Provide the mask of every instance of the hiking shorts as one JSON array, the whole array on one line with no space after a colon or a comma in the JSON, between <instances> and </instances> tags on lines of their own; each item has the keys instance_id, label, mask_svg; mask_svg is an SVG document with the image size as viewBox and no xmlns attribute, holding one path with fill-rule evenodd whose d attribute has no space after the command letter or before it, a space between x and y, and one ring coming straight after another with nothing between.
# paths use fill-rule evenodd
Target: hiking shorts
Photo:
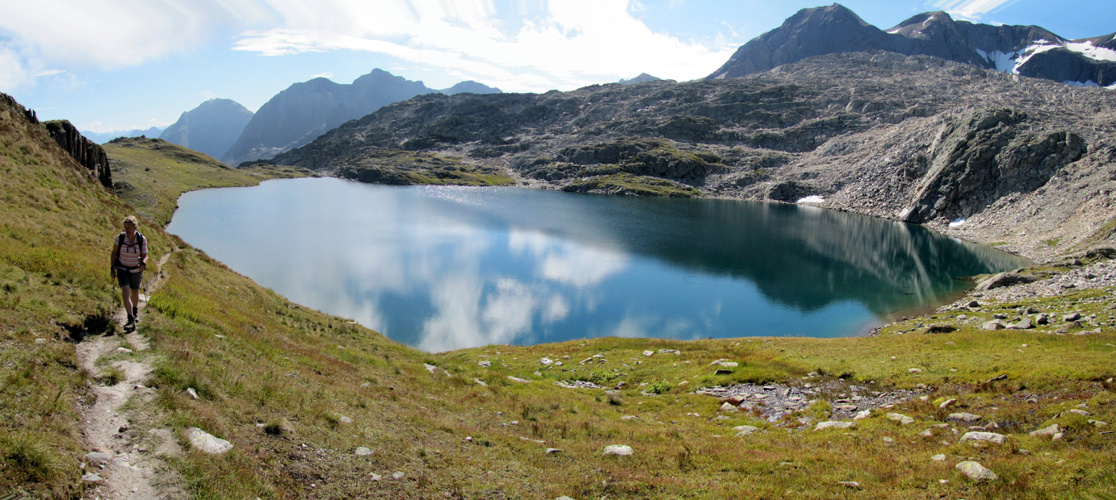
<instances>
[{"instance_id":1,"label":"hiking shorts","mask_svg":"<svg viewBox=\"0 0 1116 500\"><path fill-rule=\"evenodd\" d=\"M124 269L117 269L117 279L121 288L130 288L134 290L140 289L142 276L142 271L134 272L130 272Z\"/></svg>"}]
</instances>

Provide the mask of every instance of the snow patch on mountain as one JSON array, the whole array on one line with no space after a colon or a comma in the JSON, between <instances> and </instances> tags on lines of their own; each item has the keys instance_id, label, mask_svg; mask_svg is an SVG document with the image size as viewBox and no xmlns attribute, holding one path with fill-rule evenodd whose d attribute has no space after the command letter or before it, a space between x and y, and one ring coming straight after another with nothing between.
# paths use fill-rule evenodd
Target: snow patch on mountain
<instances>
[{"instance_id":1,"label":"snow patch on mountain","mask_svg":"<svg viewBox=\"0 0 1116 500\"><path fill-rule=\"evenodd\" d=\"M1006 73L1018 73L1016 59L1020 56L1020 51L1014 51L1006 53L999 50L992 51L991 54L980 49L976 49L976 52L987 61L994 64L997 70Z\"/></svg>"},{"instance_id":2,"label":"snow patch on mountain","mask_svg":"<svg viewBox=\"0 0 1116 500\"><path fill-rule=\"evenodd\" d=\"M1105 47L1095 47L1091 41L1086 41L1081 43L1071 42L1065 44L1065 48L1071 51L1083 54L1087 57L1097 60L1110 61L1116 62L1116 50L1109 49Z\"/></svg>"}]
</instances>

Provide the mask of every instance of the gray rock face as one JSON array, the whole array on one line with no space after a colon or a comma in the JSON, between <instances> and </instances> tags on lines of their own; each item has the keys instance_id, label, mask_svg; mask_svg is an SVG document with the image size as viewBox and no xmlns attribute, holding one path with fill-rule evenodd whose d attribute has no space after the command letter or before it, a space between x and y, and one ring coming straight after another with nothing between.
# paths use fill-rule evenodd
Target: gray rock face
<instances>
[{"instance_id":1,"label":"gray rock face","mask_svg":"<svg viewBox=\"0 0 1116 500\"><path fill-rule=\"evenodd\" d=\"M1114 35L1071 41L1036 26L996 26L957 21L945 12L929 12L916 15L886 32L866 23L850 10L838 4L825 7L803 9L785 21L782 26L763 34L740 47L727 62L706 79L734 78L769 70L781 65L824 54L878 50L910 55L927 55L966 64L1060 82L1075 82L1106 86L1116 82L1116 63L1088 55L1079 49L1070 50L1086 42L1102 48L1112 41Z\"/></svg>"},{"instance_id":2,"label":"gray rock face","mask_svg":"<svg viewBox=\"0 0 1116 500\"><path fill-rule=\"evenodd\" d=\"M183 113L177 121L162 132L159 138L167 141L205 154L216 159L222 158L239 136L254 114L237 102L227 99L210 99L192 110Z\"/></svg>"}]
</instances>

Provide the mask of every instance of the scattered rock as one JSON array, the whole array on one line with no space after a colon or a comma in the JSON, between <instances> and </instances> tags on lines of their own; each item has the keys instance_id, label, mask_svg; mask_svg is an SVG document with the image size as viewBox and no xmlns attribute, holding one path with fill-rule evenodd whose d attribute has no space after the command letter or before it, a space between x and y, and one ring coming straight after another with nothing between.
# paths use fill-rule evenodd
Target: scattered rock
<instances>
[{"instance_id":1,"label":"scattered rock","mask_svg":"<svg viewBox=\"0 0 1116 500\"><path fill-rule=\"evenodd\" d=\"M86 453L85 457L86 461L92 464L97 465L108 463L112 458L106 453L96 452Z\"/></svg>"},{"instance_id":2,"label":"scattered rock","mask_svg":"<svg viewBox=\"0 0 1116 500\"><path fill-rule=\"evenodd\" d=\"M430 364L426 363L423 363L424 368L430 373L432 374L436 372L437 370L437 366L435 365Z\"/></svg>"},{"instance_id":3,"label":"scattered rock","mask_svg":"<svg viewBox=\"0 0 1116 500\"><path fill-rule=\"evenodd\" d=\"M913 423L915 420L911 417L896 413L887 413L886 418L890 420L899 422L903 425L907 425Z\"/></svg>"},{"instance_id":4,"label":"scattered rock","mask_svg":"<svg viewBox=\"0 0 1116 500\"><path fill-rule=\"evenodd\" d=\"M1097 420L1089 420L1088 423L1094 426L1099 428L1102 427L1106 427L1109 423Z\"/></svg>"},{"instance_id":5,"label":"scattered rock","mask_svg":"<svg viewBox=\"0 0 1116 500\"><path fill-rule=\"evenodd\" d=\"M520 378L512 376L508 375L510 376L507 376L507 379L518 383L531 383L529 382L531 381Z\"/></svg>"},{"instance_id":6,"label":"scattered rock","mask_svg":"<svg viewBox=\"0 0 1116 500\"><path fill-rule=\"evenodd\" d=\"M1082 416L1087 416L1090 414L1087 411L1075 408L1068 411L1071 413Z\"/></svg>"},{"instance_id":7,"label":"scattered rock","mask_svg":"<svg viewBox=\"0 0 1116 500\"><path fill-rule=\"evenodd\" d=\"M981 419L982 417L978 415L963 412L961 413L952 413L948 415L947 419L952 420L956 420L968 423L975 422Z\"/></svg>"},{"instance_id":8,"label":"scattered rock","mask_svg":"<svg viewBox=\"0 0 1116 500\"><path fill-rule=\"evenodd\" d=\"M405 477L405 473L400 471L397 471L392 474L392 478L395 480L399 480L404 478Z\"/></svg>"},{"instance_id":9,"label":"scattered rock","mask_svg":"<svg viewBox=\"0 0 1116 500\"><path fill-rule=\"evenodd\" d=\"M628 456L632 455L634 453L633 449L629 446L625 445L610 445L605 448L603 454L605 455Z\"/></svg>"},{"instance_id":10,"label":"scattered rock","mask_svg":"<svg viewBox=\"0 0 1116 500\"><path fill-rule=\"evenodd\" d=\"M371 481L376 482L377 482L381 481L382 477L381 475L374 473L370 473L370 477Z\"/></svg>"},{"instance_id":11,"label":"scattered rock","mask_svg":"<svg viewBox=\"0 0 1116 500\"><path fill-rule=\"evenodd\" d=\"M1009 329L1016 329L1020 330L1031 329L1035 327L1032 324L1030 319L1024 318L1017 323L1009 325L1008 326Z\"/></svg>"},{"instance_id":12,"label":"scattered rock","mask_svg":"<svg viewBox=\"0 0 1116 500\"><path fill-rule=\"evenodd\" d=\"M353 420L349 417L342 415L341 414L338 418L339 423L344 424L352 424Z\"/></svg>"},{"instance_id":13,"label":"scattered rock","mask_svg":"<svg viewBox=\"0 0 1116 500\"><path fill-rule=\"evenodd\" d=\"M554 361L548 358L544 357L545 358L541 358L540 362L543 366L544 365L548 366L554 363Z\"/></svg>"},{"instance_id":14,"label":"scattered rock","mask_svg":"<svg viewBox=\"0 0 1116 500\"><path fill-rule=\"evenodd\" d=\"M654 352L649 350L645 350L642 354L646 357L651 357L654 353Z\"/></svg>"},{"instance_id":15,"label":"scattered rock","mask_svg":"<svg viewBox=\"0 0 1116 500\"><path fill-rule=\"evenodd\" d=\"M960 440L962 442L970 441L981 442L990 442L998 444L1002 444L1006 441L1007 437L1001 434L989 432L974 431L965 433Z\"/></svg>"},{"instance_id":16,"label":"scattered rock","mask_svg":"<svg viewBox=\"0 0 1116 500\"><path fill-rule=\"evenodd\" d=\"M840 429L848 429L855 426L855 422L835 421L826 421L820 422L815 426L815 431L833 428Z\"/></svg>"},{"instance_id":17,"label":"scattered rock","mask_svg":"<svg viewBox=\"0 0 1116 500\"><path fill-rule=\"evenodd\" d=\"M759 430L759 428L753 426L745 425L740 426L734 427L733 431L734 430L738 432L737 435L739 437L751 435Z\"/></svg>"},{"instance_id":18,"label":"scattered rock","mask_svg":"<svg viewBox=\"0 0 1116 500\"><path fill-rule=\"evenodd\" d=\"M224 454L233 448L233 445L228 441L216 437L196 427L191 427L186 430L187 438L193 447L206 453L213 454Z\"/></svg>"},{"instance_id":19,"label":"scattered rock","mask_svg":"<svg viewBox=\"0 0 1116 500\"><path fill-rule=\"evenodd\" d=\"M946 459L946 455L942 454L937 454L933 456L932 455L931 460L936 461L943 461Z\"/></svg>"},{"instance_id":20,"label":"scattered rock","mask_svg":"<svg viewBox=\"0 0 1116 500\"><path fill-rule=\"evenodd\" d=\"M374 451L366 447L357 447L355 450L355 456L368 456L373 455Z\"/></svg>"},{"instance_id":21,"label":"scattered rock","mask_svg":"<svg viewBox=\"0 0 1116 500\"><path fill-rule=\"evenodd\" d=\"M926 429L918 434L920 435L918 436L929 438L933 437L933 433L930 429Z\"/></svg>"},{"instance_id":22,"label":"scattered rock","mask_svg":"<svg viewBox=\"0 0 1116 500\"><path fill-rule=\"evenodd\" d=\"M104 481L102 477L97 474L93 473L86 473L82 476L82 480L84 483L95 484L102 484Z\"/></svg>"},{"instance_id":23,"label":"scattered rock","mask_svg":"<svg viewBox=\"0 0 1116 500\"><path fill-rule=\"evenodd\" d=\"M547 448L545 451L546 454L555 454L560 453L564 450L556 448Z\"/></svg>"},{"instance_id":24,"label":"scattered rock","mask_svg":"<svg viewBox=\"0 0 1116 500\"><path fill-rule=\"evenodd\" d=\"M1049 322L1049 316L1044 313L1035 316L1035 323L1039 325L1047 325Z\"/></svg>"},{"instance_id":25,"label":"scattered rock","mask_svg":"<svg viewBox=\"0 0 1116 500\"><path fill-rule=\"evenodd\" d=\"M1038 437L1053 436L1059 433L1060 429L1058 424L1052 424L1052 425L1033 431L1028 434L1031 436Z\"/></svg>"},{"instance_id":26,"label":"scattered rock","mask_svg":"<svg viewBox=\"0 0 1116 500\"><path fill-rule=\"evenodd\" d=\"M638 417L634 415L626 415L621 417L622 422L623 421L632 421L637 419Z\"/></svg>"},{"instance_id":27,"label":"scattered rock","mask_svg":"<svg viewBox=\"0 0 1116 500\"><path fill-rule=\"evenodd\" d=\"M849 488L855 489L859 489L860 488L860 484L858 482L854 481L839 481L837 484L845 486Z\"/></svg>"},{"instance_id":28,"label":"scattered rock","mask_svg":"<svg viewBox=\"0 0 1116 500\"><path fill-rule=\"evenodd\" d=\"M738 407L726 402L719 407L719 411L726 412L736 412L740 411Z\"/></svg>"},{"instance_id":29,"label":"scattered rock","mask_svg":"<svg viewBox=\"0 0 1116 500\"><path fill-rule=\"evenodd\" d=\"M854 420L860 420L868 418L871 414L871 410L864 410L859 412L854 416Z\"/></svg>"},{"instance_id":30,"label":"scattered rock","mask_svg":"<svg viewBox=\"0 0 1116 500\"><path fill-rule=\"evenodd\" d=\"M949 333L957 330L957 327L950 325L932 325L924 332L930 334L938 334Z\"/></svg>"},{"instance_id":31,"label":"scattered rock","mask_svg":"<svg viewBox=\"0 0 1116 500\"><path fill-rule=\"evenodd\" d=\"M674 349L660 349L657 353L664 354L668 354L681 355L681 351Z\"/></svg>"},{"instance_id":32,"label":"scattered rock","mask_svg":"<svg viewBox=\"0 0 1116 500\"><path fill-rule=\"evenodd\" d=\"M980 282L976 285L976 290L981 291L991 290L997 288L1015 286L1015 285L1032 283L1038 280L1036 276L1011 272L1004 272L995 275Z\"/></svg>"},{"instance_id":33,"label":"scattered rock","mask_svg":"<svg viewBox=\"0 0 1116 500\"><path fill-rule=\"evenodd\" d=\"M197 400L198 399L198 395L195 389L191 387L190 387L186 389L186 391L192 398L193 399Z\"/></svg>"},{"instance_id":34,"label":"scattered rock","mask_svg":"<svg viewBox=\"0 0 1116 500\"><path fill-rule=\"evenodd\" d=\"M994 481L998 479L998 477L995 473L976 462L972 461L965 461L959 463L954 467L971 480L979 482L988 481Z\"/></svg>"},{"instance_id":35,"label":"scattered rock","mask_svg":"<svg viewBox=\"0 0 1116 500\"><path fill-rule=\"evenodd\" d=\"M482 367L487 368L491 366L491 362L487 360L483 360L478 362L478 365Z\"/></svg>"},{"instance_id":36,"label":"scattered rock","mask_svg":"<svg viewBox=\"0 0 1116 500\"><path fill-rule=\"evenodd\" d=\"M994 319L996 320L989 321L982 324L982 330L998 330L1006 328L1006 324L1000 319Z\"/></svg>"},{"instance_id":37,"label":"scattered rock","mask_svg":"<svg viewBox=\"0 0 1116 500\"><path fill-rule=\"evenodd\" d=\"M1064 316L1063 319L1066 322L1072 322L1077 320L1081 318L1081 315L1078 313L1072 313Z\"/></svg>"},{"instance_id":38,"label":"scattered rock","mask_svg":"<svg viewBox=\"0 0 1116 500\"><path fill-rule=\"evenodd\" d=\"M479 385L483 387L487 387L487 383L486 383L482 380L478 378L474 378L474 382Z\"/></svg>"},{"instance_id":39,"label":"scattered rock","mask_svg":"<svg viewBox=\"0 0 1116 500\"><path fill-rule=\"evenodd\" d=\"M943 402L939 405L939 409L944 409L957 401L956 399L947 399L947 400Z\"/></svg>"}]
</instances>

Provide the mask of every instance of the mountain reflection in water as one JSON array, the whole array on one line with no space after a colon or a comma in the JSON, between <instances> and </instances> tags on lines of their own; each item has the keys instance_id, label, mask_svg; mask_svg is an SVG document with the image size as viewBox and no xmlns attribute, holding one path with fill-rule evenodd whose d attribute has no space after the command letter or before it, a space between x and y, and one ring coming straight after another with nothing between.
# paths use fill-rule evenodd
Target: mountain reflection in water
<instances>
[{"instance_id":1,"label":"mountain reflection in water","mask_svg":"<svg viewBox=\"0 0 1116 500\"><path fill-rule=\"evenodd\" d=\"M813 207L720 200L652 199L585 195L506 188L394 187L363 185L329 178L268 181L257 187L198 191L184 195L169 230L235 269L296 302L358 321L396 340L429 351L507 343L528 344L601 336L692 338L783 335L831 337L856 334L897 311L935 305L954 297L969 285L959 277L1014 268L1025 262L1009 254L943 237L921 227Z\"/></svg>"}]
</instances>

